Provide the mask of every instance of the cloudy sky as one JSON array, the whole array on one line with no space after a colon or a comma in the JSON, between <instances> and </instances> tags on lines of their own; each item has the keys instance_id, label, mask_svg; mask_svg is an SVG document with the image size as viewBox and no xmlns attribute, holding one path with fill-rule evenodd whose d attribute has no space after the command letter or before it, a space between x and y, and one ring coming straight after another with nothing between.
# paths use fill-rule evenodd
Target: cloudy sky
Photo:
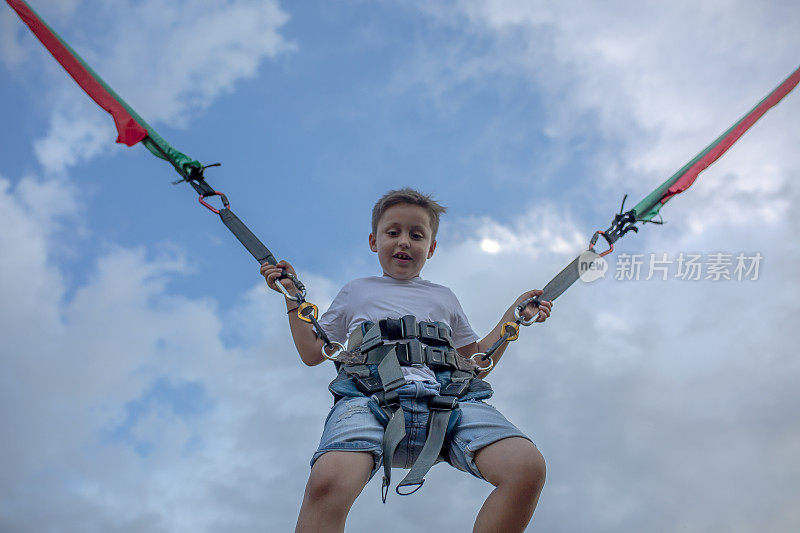
<instances>
[{"instance_id":1,"label":"cloudy sky","mask_svg":"<svg viewBox=\"0 0 800 533\"><path fill-rule=\"evenodd\" d=\"M422 276L453 287L477 331L486 333L519 292L542 286L583 248L594 230L606 228L626 192L635 203L748 110L800 64L800 6L795 2L547 2L454 0L438 2L226 0L174 1L35 0L30 3L172 145L204 163L222 162L207 177L277 256L291 260L323 309L348 279L381 273L366 245L371 205L387 189L408 185L430 192L449 208L440 232L439 247ZM266 290L257 265L185 184L173 186L174 171L141 147L115 146L112 120L83 95L7 6L0 13L0 199L7 220L0 235L0 425L0 530L27 532L285 531L292 529L327 409L332 366L304 367L292 348L280 295ZM605 280L577 284L557 301L551 321L525 330L489 380L497 391L492 403L532 437L548 461L548 481L531 529L556 532L793 531L800 529L800 395L796 392L800 363L792 347L800 313L798 220L791 206L800 200L800 94L792 93L689 190L663 208L665 226L648 226L620 241ZM380 504L378 479L368 484L349 517L349 530L468 530L491 486L441 464L433 469L422 492ZM701 280L680 278L679 256L700 255ZM733 257L729 279L706 279L718 253ZM736 255L762 258L758 271L735 279ZM625 259L643 261L640 279L616 279ZM666 273L648 277L651 253L666 260Z\"/></svg>"}]
</instances>

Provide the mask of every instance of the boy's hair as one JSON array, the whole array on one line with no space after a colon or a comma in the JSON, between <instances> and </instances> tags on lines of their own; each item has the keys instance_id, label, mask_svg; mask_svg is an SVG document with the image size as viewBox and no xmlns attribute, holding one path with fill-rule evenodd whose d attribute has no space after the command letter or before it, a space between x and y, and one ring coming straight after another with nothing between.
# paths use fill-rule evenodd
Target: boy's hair
<instances>
[{"instance_id":1,"label":"boy's hair","mask_svg":"<svg viewBox=\"0 0 800 533\"><path fill-rule=\"evenodd\" d=\"M375 204L372 211L372 233L376 236L378 223L386 210L395 205L404 204L418 205L427 211L430 219L432 234L432 240L435 239L438 231L440 215L446 212L446 208L438 203L429 195L424 194L413 189L407 187L396 190L392 190L383 195Z\"/></svg>"}]
</instances>

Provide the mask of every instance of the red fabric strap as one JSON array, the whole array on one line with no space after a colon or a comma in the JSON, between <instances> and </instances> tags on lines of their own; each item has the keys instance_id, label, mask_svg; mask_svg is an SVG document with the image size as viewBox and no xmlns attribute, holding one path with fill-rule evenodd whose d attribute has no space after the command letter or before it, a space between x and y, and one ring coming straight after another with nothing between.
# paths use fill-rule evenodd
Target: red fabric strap
<instances>
[{"instance_id":1,"label":"red fabric strap","mask_svg":"<svg viewBox=\"0 0 800 533\"><path fill-rule=\"evenodd\" d=\"M718 141L716 145L693 165L669 188L660 202L665 203L669 198L686 190L696 179L699 174L718 159L758 120L772 107L782 100L800 81L800 67L791 75L757 106L737 123L735 127L726 135Z\"/></svg>"},{"instance_id":2,"label":"red fabric strap","mask_svg":"<svg viewBox=\"0 0 800 533\"><path fill-rule=\"evenodd\" d=\"M15 10L23 21L67 72L92 99L102 108L112 115L118 134L117 142L131 146L145 138L148 134L147 129L137 122L126 109L105 86L82 62L77 56L37 15L24 0L7 0L8 4Z\"/></svg>"}]
</instances>

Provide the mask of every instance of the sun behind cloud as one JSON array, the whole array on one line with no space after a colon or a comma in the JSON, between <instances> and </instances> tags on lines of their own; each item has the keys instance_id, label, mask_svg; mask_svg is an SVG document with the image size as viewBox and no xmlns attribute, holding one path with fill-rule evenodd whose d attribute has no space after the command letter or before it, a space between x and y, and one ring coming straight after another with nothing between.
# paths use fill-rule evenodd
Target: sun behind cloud
<instances>
[{"instance_id":1,"label":"sun behind cloud","mask_svg":"<svg viewBox=\"0 0 800 533\"><path fill-rule=\"evenodd\" d=\"M501 251L501 245L496 241L492 239L488 238L484 238L480 244L482 250L487 253L491 254L495 254Z\"/></svg>"}]
</instances>

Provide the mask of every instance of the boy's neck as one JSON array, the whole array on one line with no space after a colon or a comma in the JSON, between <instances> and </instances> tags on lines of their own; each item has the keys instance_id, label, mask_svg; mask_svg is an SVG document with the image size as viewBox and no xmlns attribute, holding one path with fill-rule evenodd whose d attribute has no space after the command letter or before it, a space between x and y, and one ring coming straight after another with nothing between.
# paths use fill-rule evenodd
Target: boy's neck
<instances>
[{"instance_id":1,"label":"boy's neck","mask_svg":"<svg viewBox=\"0 0 800 533\"><path fill-rule=\"evenodd\" d=\"M412 281L421 279L419 274L413 277L414 278L404 279L398 279L393 277L385 272L384 271L382 277L388 278L397 281Z\"/></svg>"}]
</instances>

